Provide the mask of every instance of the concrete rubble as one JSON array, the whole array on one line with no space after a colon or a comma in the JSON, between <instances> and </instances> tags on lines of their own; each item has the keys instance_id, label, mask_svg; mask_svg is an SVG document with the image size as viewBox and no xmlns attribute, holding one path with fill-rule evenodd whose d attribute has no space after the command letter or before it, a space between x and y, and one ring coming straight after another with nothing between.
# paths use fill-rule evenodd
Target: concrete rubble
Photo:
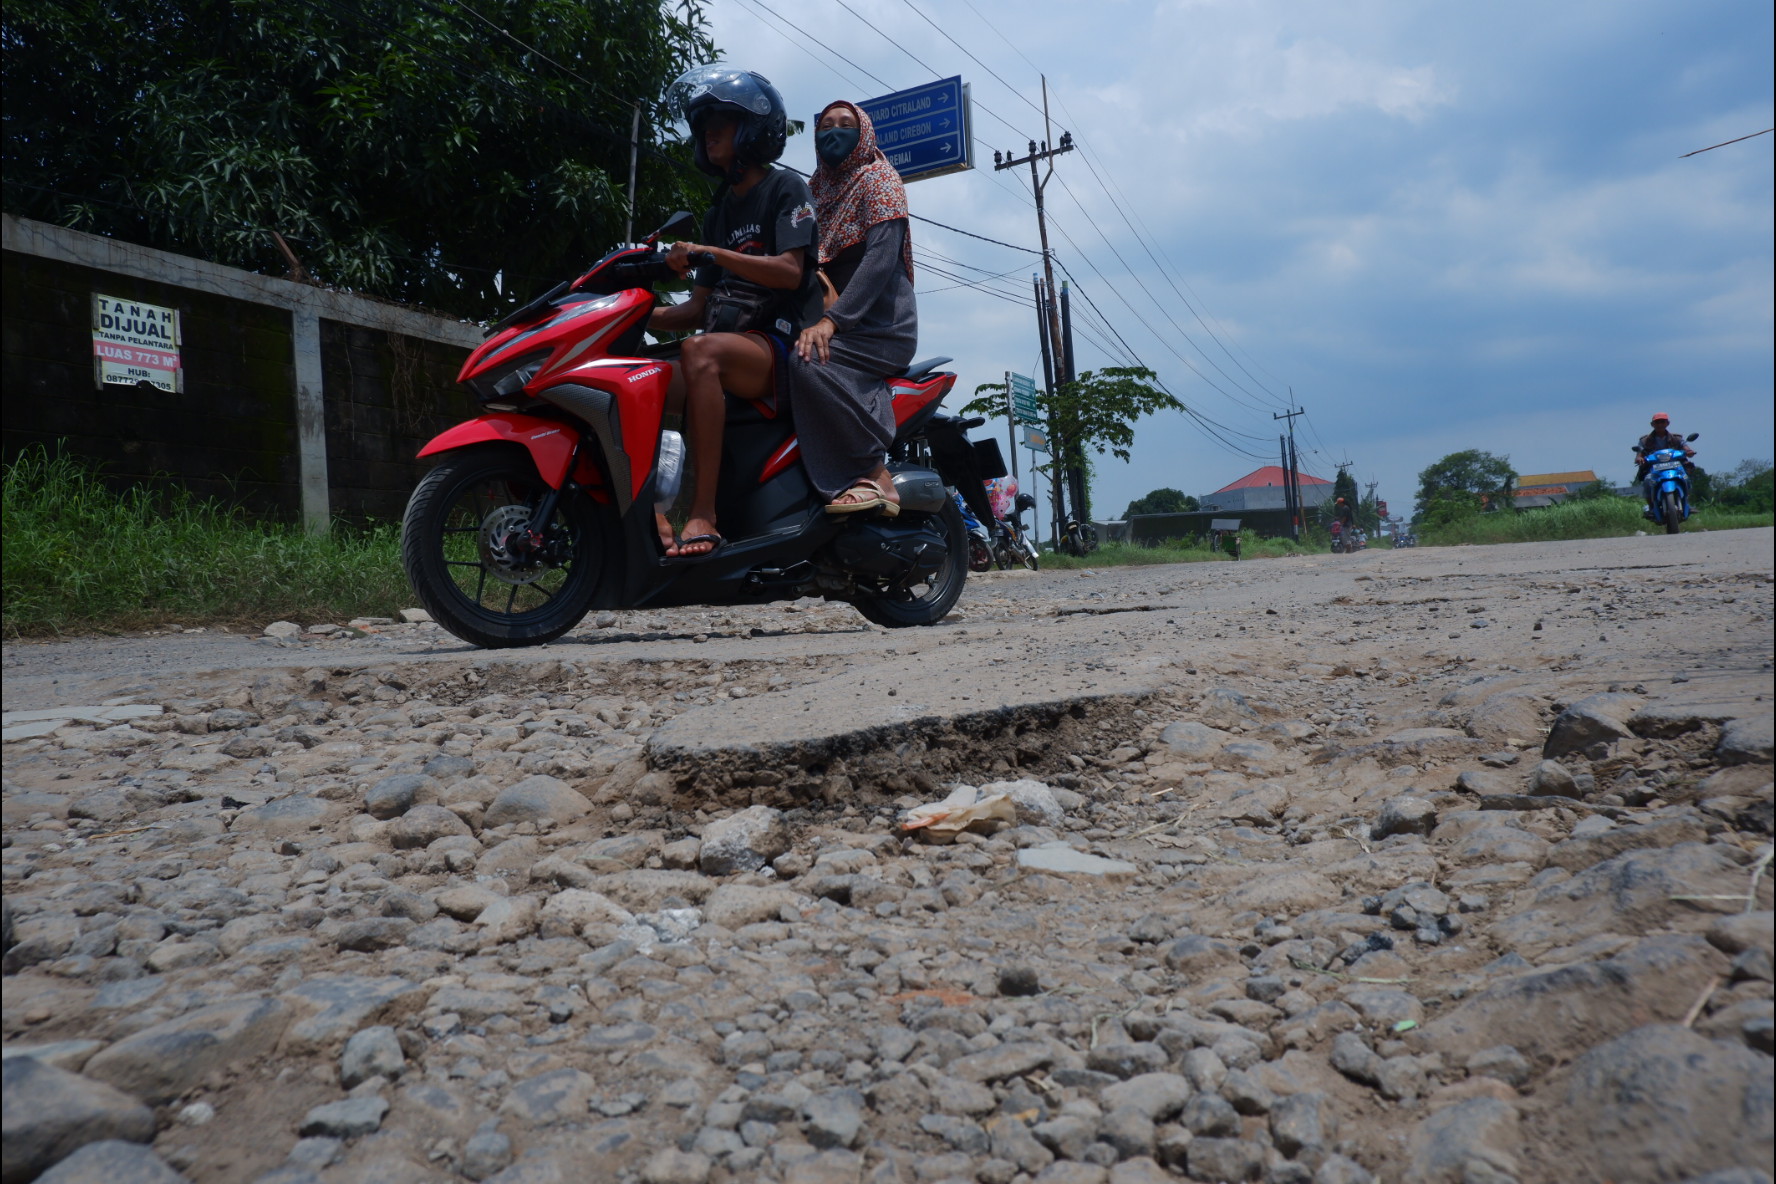
<instances>
[{"instance_id":1,"label":"concrete rubble","mask_svg":"<svg viewBox=\"0 0 1776 1184\"><path fill-rule=\"evenodd\" d=\"M1765 1180L1772 1157L1771 559L1763 548L1684 535L1669 570L1636 574L1645 541L1396 554L974 580L952 623L914 635L869 629L842 605L607 615L549 650L489 655L446 652L422 612L318 632L287 621L256 639L157 635L130 652L246 655L235 666L74 669L79 644L9 646L4 795L4 1179L362 1184L415 1181L845 1184L1137 1184L1173 1180L1305 1184ZM901 829L908 811L964 785L1011 799L1006 816L937 844ZM47 703L51 664L71 688L87 702ZM1654 670L1641 639L1653 627L1669 645ZM1671 588L1690 598L1682 624L1663 616ZM1489 629L1469 631L1461 600L1484 605Z\"/></svg>"}]
</instances>

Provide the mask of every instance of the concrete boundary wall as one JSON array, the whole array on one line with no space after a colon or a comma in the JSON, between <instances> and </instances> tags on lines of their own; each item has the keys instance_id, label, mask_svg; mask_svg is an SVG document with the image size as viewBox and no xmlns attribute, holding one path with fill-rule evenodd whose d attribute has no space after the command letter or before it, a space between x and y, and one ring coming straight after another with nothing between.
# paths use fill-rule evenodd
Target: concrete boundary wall
<instances>
[{"instance_id":1,"label":"concrete boundary wall","mask_svg":"<svg viewBox=\"0 0 1776 1184\"><path fill-rule=\"evenodd\" d=\"M8 215L0 215L0 245L6 251L282 310L290 315L297 464L300 486L300 517L309 531L326 531L332 518L328 464L327 417L323 396L322 319L469 350L483 341L482 327L380 301L232 268L152 248Z\"/></svg>"}]
</instances>

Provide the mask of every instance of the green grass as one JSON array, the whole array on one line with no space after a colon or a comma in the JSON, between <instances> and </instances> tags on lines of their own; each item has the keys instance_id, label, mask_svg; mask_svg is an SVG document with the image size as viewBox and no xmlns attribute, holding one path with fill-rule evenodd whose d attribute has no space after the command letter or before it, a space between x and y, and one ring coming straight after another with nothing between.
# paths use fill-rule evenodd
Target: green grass
<instances>
[{"instance_id":1,"label":"green grass","mask_svg":"<svg viewBox=\"0 0 1776 1184\"><path fill-rule=\"evenodd\" d=\"M1442 525L1423 527L1419 532L1421 545L1483 544L1632 536L1637 532L1660 533L1663 527L1642 517L1642 503L1631 499L1611 497L1564 503L1544 508L1473 516ZM1771 526L1776 519L1770 512L1739 513L1704 507L1694 512L1683 528L1685 532L1763 527Z\"/></svg>"},{"instance_id":2,"label":"green grass","mask_svg":"<svg viewBox=\"0 0 1776 1184\"><path fill-rule=\"evenodd\" d=\"M1177 563L1232 561L1232 555L1211 551L1204 543L1184 540L1165 540L1152 545L1122 542L1105 543L1086 557L1075 557L1044 550L1041 557L1043 567L1058 570L1074 570L1121 566L1138 566ZM1250 532L1242 532L1242 559L1248 560L1303 553L1311 549L1282 539L1259 539Z\"/></svg>"},{"instance_id":3,"label":"green grass","mask_svg":"<svg viewBox=\"0 0 1776 1184\"><path fill-rule=\"evenodd\" d=\"M328 536L308 536L299 527L253 521L241 511L176 490L160 493L136 486L120 493L107 487L88 464L38 448L26 451L3 470L3 596L0 600L0 629L7 638L140 628L161 623L261 625L280 618L309 623L392 613L414 602L399 561L398 529L391 525L360 532L338 527Z\"/></svg>"}]
</instances>

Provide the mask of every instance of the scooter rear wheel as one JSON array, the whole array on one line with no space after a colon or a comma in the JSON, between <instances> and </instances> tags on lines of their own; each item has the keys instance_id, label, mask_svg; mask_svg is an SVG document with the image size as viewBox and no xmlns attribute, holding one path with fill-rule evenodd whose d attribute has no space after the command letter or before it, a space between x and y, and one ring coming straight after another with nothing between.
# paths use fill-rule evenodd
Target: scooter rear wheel
<instances>
[{"instance_id":1,"label":"scooter rear wheel","mask_svg":"<svg viewBox=\"0 0 1776 1184\"><path fill-rule=\"evenodd\" d=\"M862 596L854 602L859 612L871 622L890 628L932 625L947 615L961 594L968 575L969 533L957 508L951 502L937 514L947 545L946 557L927 583L904 598L892 598L884 596Z\"/></svg>"},{"instance_id":2,"label":"scooter rear wheel","mask_svg":"<svg viewBox=\"0 0 1776 1184\"><path fill-rule=\"evenodd\" d=\"M402 556L408 579L431 617L454 635L484 649L544 644L566 633L583 618L606 572L611 527L597 505L581 494L563 494L547 523L534 528L531 518L548 489L525 452L507 445L490 443L451 453L425 476L410 498L402 528Z\"/></svg>"},{"instance_id":3,"label":"scooter rear wheel","mask_svg":"<svg viewBox=\"0 0 1776 1184\"><path fill-rule=\"evenodd\" d=\"M1667 534L1676 534L1680 532L1683 516L1682 509L1676 492L1666 492L1662 500L1662 520Z\"/></svg>"}]
</instances>

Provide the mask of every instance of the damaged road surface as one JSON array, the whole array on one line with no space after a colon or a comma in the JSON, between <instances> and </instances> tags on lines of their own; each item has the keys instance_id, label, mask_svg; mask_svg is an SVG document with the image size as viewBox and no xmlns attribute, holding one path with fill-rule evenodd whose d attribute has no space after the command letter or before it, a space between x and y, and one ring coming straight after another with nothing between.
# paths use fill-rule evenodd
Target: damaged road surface
<instances>
[{"instance_id":1,"label":"damaged road surface","mask_svg":"<svg viewBox=\"0 0 1776 1184\"><path fill-rule=\"evenodd\" d=\"M948 623L886 632L836 604L602 614L544 650L474 652L427 624L297 622L263 637L208 631L9 645L5 652L4 1179L395 1184L426 1181L848 1184L1256 1181L1277 1184L1767 1181L1772 1149L1772 532L1757 531L976 578ZM971 829L901 830L905 814L949 798L982 804Z\"/></svg>"}]
</instances>

